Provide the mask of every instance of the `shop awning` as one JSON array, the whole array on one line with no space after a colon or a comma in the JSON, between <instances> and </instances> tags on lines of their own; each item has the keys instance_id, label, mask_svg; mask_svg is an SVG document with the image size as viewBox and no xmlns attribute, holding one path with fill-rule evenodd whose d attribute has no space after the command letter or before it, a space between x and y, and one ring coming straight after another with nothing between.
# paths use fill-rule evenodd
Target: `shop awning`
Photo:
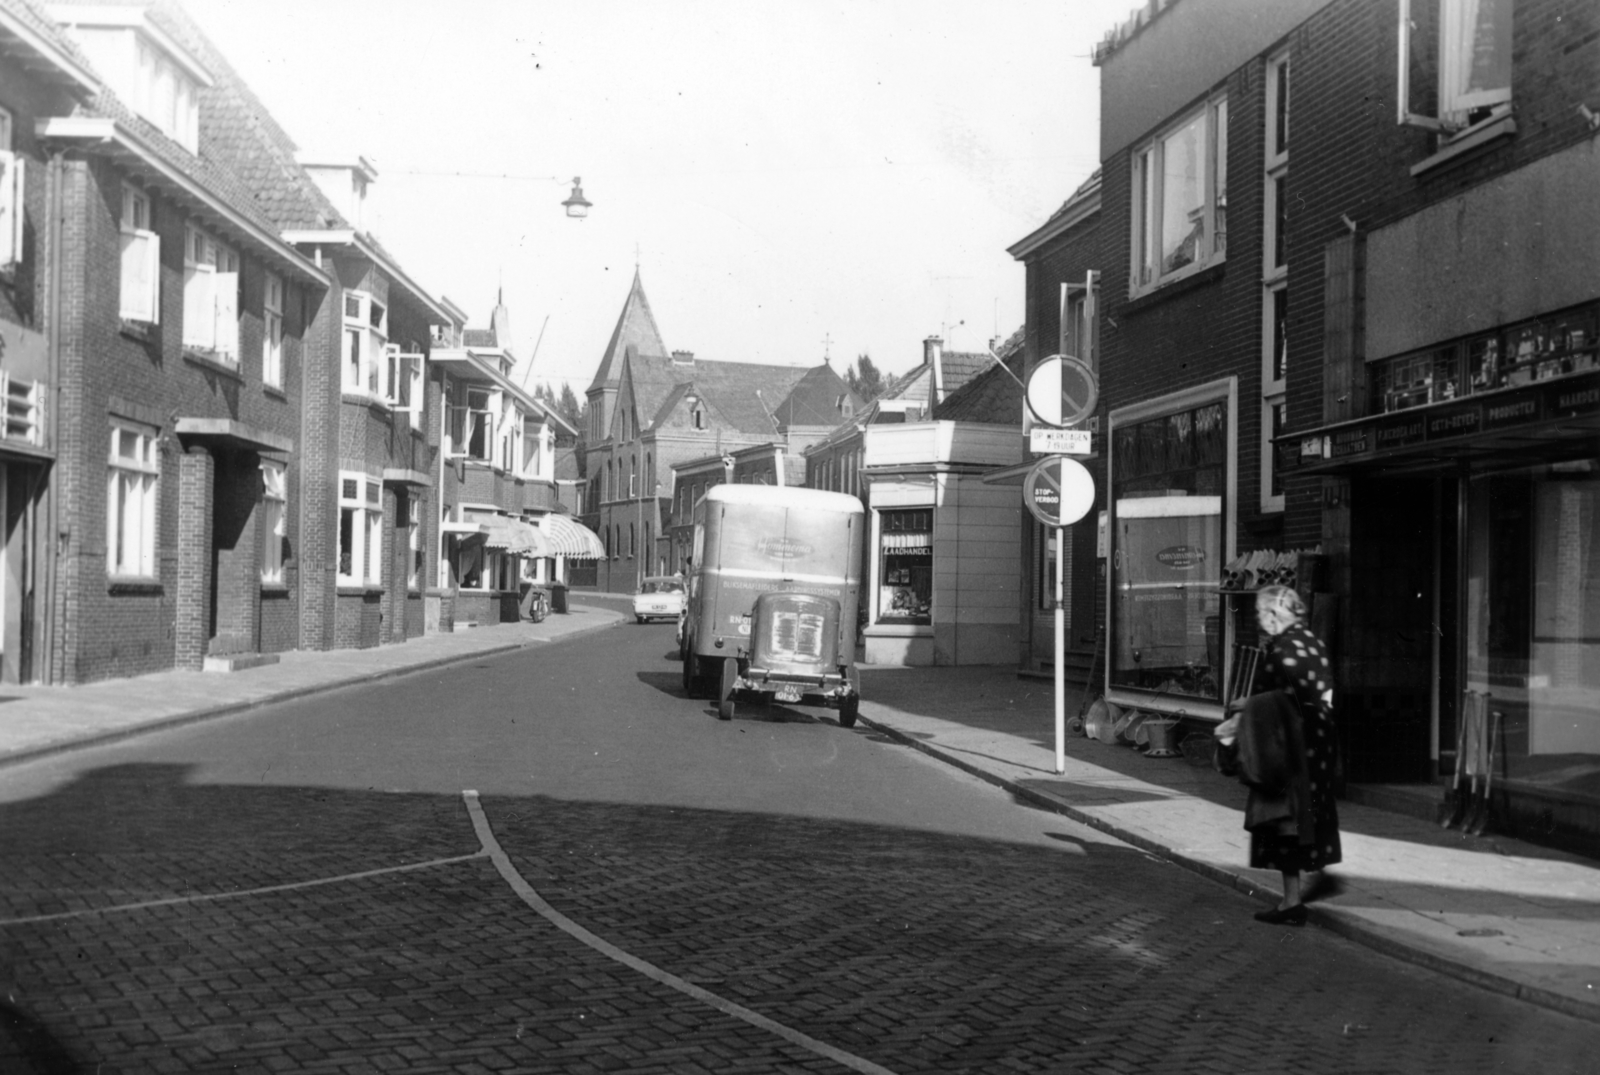
<instances>
[{"instance_id":1,"label":"shop awning","mask_svg":"<svg viewBox=\"0 0 1600 1075\"><path fill-rule=\"evenodd\" d=\"M598 536L591 530L567 516L551 513L537 520L540 529L552 551L552 555L560 555L575 559L594 559L603 558L605 554L604 544Z\"/></svg>"},{"instance_id":2,"label":"shop awning","mask_svg":"<svg viewBox=\"0 0 1600 1075\"><path fill-rule=\"evenodd\" d=\"M927 532L889 532L881 535L881 547L885 550L894 550L900 552L925 551L932 552L932 534Z\"/></svg>"},{"instance_id":3,"label":"shop awning","mask_svg":"<svg viewBox=\"0 0 1600 1075\"><path fill-rule=\"evenodd\" d=\"M537 528L524 521L497 514L469 513L469 520L479 522L488 528L486 543L490 548L500 548L512 554L540 558L554 555L549 544Z\"/></svg>"}]
</instances>

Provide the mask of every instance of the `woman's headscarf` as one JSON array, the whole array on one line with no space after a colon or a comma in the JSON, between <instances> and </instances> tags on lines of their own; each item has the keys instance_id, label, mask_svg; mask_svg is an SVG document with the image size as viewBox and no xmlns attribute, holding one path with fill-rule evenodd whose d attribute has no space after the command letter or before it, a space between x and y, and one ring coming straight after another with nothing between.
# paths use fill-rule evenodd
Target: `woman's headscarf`
<instances>
[{"instance_id":1,"label":"woman's headscarf","mask_svg":"<svg viewBox=\"0 0 1600 1075\"><path fill-rule=\"evenodd\" d=\"M1270 635L1276 635L1304 620L1306 613L1305 605L1295 590L1284 585L1269 585L1258 590L1256 600L1257 610L1263 620L1262 626Z\"/></svg>"}]
</instances>

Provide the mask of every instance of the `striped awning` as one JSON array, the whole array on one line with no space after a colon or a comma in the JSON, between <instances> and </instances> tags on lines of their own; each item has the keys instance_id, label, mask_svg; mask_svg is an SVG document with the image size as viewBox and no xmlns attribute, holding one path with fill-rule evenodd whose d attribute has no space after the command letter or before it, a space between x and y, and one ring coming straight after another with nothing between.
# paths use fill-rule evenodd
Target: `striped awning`
<instances>
[{"instance_id":1,"label":"striped awning","mask_svg":"<svg viewBox=\"0 0 1600 1075\"><path fill-rule=\"evenodd\" d=\"M538 518L537 523L552 551L552 555L560 555L575 559L594 559L603 558L605 554L604 544L592 530L565 515L551 514Z\"/></svg>"},{"instance_id":2,"label":"striped awning","mask_svg":"<svg viewBox=\"0 0 1600 1075\"><path fill-rule=\"evenodd\" d=\"M885 550L894 550L900 552L923 551L932 552L932 534L927 532L889 532L881 535L881 547Z\"/></svg>"},{"instance_id":3,"label":"striped awning","mask_svg":"<svg viewBox=\"0 0 1600 1075\"><path fill-rule=\"evenodd\" d=\"M524 521L497 514L468 512L469 520L483 524L489 529L485 544L492 548L500 548L512 554L540 558L554 556L548 543L538 529Z\"/></svg>"}]
</instances>

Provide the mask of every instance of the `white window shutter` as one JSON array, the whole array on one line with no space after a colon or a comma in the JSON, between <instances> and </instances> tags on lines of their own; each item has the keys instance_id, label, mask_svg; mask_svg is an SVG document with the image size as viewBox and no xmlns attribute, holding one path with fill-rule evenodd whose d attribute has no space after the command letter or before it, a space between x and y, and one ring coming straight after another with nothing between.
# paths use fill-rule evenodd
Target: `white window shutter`
<instances>
[{"instance_id":1,"label":"white window shutter","mask_svg":"<svg viewBox=\"0 0 1600 1075\"><path fill-rule=\"evenodd\" d=\"M1083 357L1090 365L1091 370L1098 376L1099 372L1099 339L1097 309L1099 271L1090 269L1086 274L1085 281L1086 294L1084 312L1085 334L1086 338Z\"/></svg>"},{"instance_id":2,"label":"white window shutter","mask_svg":"<svg viewBox=\"0 0 1600 1075\"><path fill-rule=\"evenodd\" d=\"M140 230L121 232L121 280L120 317L132 321L159 323L158 292L160 249L160 238L151 232Z\"/></svg>"},{"instance_id":3,"label":"white window shutter","mask_svg":"<svg viewBox=\"0 0 1600 1075\"><path fill-rule=\"evenodd\" d=\"M1064 355L1071 353L1071 298L1072 290L1070 284L1062 283L1060 287L1060 292L1058 314L1058 336L1056 353Z\"/></svg>"},{"instance_id":4,"label":"white window shutter","mask_svg":"<svg viewBox=\"0 0 1600 1075\"><path fill-rule=\"evenodd\" d=\"M382 346L384 371L381 375L383 394L392 407L398 402L400 394L399 387L399 363L400 347L396 344L386 343Z\"/></svg>"},{"instance_id":5,"label":"white window shutter","mask_svg":"<svg viewBox=\"0 0 1600 1075\"><path fill-rule=\"evenodd\" d=\"M184 307L182 337L184 346L210 351L215 345L216 316L215 311L214 271L210 266L187 264L184 271Z\"/></svg>"},{"instance_id":6,"label":"white window shutter","mask_svg":"<svg viewBox=\"0 0 1600 1075\"><path fill-rule=\"evenodd\" d=\"M215 303L213 345L216 352L238 359L238 308L239 274L235 272L213 273L213 286Z\"/></svg>"},{"instance_id":7,"label":"white window shutter","mask_svg":"<svg viewBox=\"0 0 1600 1075\"><path fill-rule=\"evenodd\" d=\"M13 152L0 152L0 267L6 267L21 261L23 253L24 187L24 158Z\"/></svg>"}]
</instances>

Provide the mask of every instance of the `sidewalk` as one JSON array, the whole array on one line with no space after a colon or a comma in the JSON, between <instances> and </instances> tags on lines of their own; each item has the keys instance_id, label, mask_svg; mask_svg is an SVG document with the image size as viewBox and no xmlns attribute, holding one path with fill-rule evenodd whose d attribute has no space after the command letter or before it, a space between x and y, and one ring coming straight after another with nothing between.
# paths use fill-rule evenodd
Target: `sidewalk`
<instances>
[{"instance_id":1,"label":"sidewalk","mask_svg":"<svg viewBox=\"0 0 1600 1075\"><path fill-rule=\"evenodd\" d=\"M1334 870L1349 886L1340 896L1311 906L1312 921L1378 950L1546 1007L1600 1023L1600 863L1494 835L1474 838L1420 819L1341 801L1344 862ZM1065 773L1055 773L1053 685L1001 667L863 669L862 720L889 736L1011 791L1021 801L1074 818L1257 898L1263 907L1278 898L1279 875L1247 868L1248 840L1242 826L1243 789L1236 782L1181 759L1149 759L1132 748L1068 735ZM584 593L568 615L552 615L543 622L484 627L365 650L287 653L278 664L225 674L170 672L76 687L6 687L0 695L0 779L7 764L324 691L600 630L627 620L626 603ZM1081 698L1070 694L1066 713L1076 714Z\"/></svg>"},{"instance_id":2,"label":"sidewalk","mask_svg":"<svg viewBox=\"0 0 1600 1075\"><path fill-rule=\"evenodd\" d=\"M87 744L111 741L157 728L180 725L351 684L388 677L542 643L609 627L628 619L620 602L615 609L582 602L584 595L578 595L568 614L551 614L541 623L501 624L415 638L404 643L357 650L297 651L282 654L279 663L228 673L164 672L73 687L7 686L0 689L0 767Z\"/></svg>"},{"instance_id":3,"label":"sidewalk","mask_svg":"<svg viewBox=\"0 0 1600 1075\"><path fill-rule=\"evenodd\" d=\"M1344 863L1330 870L1348 884L1340 896L1310 905L1312 922L1387 953L1540 1005L1600 1023L1600 863L1492 834L1476 838L1415 818L1343 801L1339 803ZM861 719L886 734L1002 787L1033 805L1066 815L1258 898L1263 908L1282 896L1278 872L1248 869L1248 835L1242 827L1244 788L1235 781L1179 758L1148 758L1132 747L1067 735L1065 772L1056 774L1053 683L1019 676L1010 668L863 669ZM1082 697L1069 687L1066 716L1076 715Z\"/></svg>"}]
</instances>

